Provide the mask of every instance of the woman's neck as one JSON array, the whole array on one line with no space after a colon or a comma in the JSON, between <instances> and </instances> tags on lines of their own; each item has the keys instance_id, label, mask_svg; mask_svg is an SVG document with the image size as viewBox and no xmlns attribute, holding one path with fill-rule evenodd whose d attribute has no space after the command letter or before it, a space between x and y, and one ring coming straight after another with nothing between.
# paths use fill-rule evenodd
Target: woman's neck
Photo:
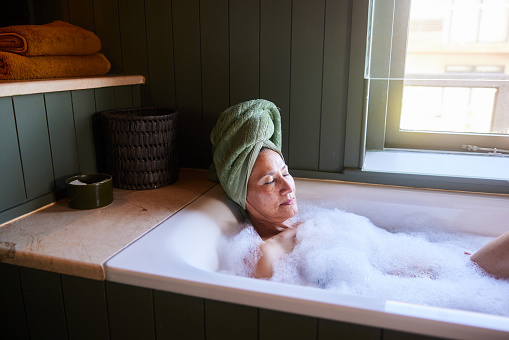
<instances>
[{"instance_id":1,"label":"woman's neck","mask_svg":"<svg viewBox=\"0 0 509 340\"><path fill-rule=\"evenodd\" d=\"M293 228L294 222L289 219L285 221L279 222L271 222L253 219L250 220L254 228L262 239L262 240L266 240L278 234L288 228Z\"/></svg>"}]
</instances>

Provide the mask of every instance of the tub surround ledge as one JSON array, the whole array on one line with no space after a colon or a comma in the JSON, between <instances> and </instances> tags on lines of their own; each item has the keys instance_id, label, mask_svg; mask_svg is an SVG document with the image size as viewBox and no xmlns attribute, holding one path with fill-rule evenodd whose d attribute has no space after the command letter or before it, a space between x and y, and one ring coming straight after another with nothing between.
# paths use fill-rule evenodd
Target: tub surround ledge
<instances>
[{"instance_id":1,"label":"tub surround ledge","mask_svg":"<svg viewBox=\"0 0 509 340\"><path fill-rule=\"evenodd\" d=\"M114 202L106 207L89 210L76 210L68 207L66 199L61 200L27 215L0 225L0 262L98 280L105 280L104 264L109 258L191 202L216 184L206 179L206 170L181 169L178 181L171 185L151 190L128 190L114 189Z\"/></svg>"}]
</instances>

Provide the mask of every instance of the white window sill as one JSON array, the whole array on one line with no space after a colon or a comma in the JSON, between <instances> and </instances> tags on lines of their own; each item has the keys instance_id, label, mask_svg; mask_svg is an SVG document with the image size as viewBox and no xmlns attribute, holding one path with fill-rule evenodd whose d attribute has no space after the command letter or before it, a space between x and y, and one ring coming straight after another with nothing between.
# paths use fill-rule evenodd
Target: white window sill
<instances>
[{"instance_id":1,"label":"white window sill","mask_svg":"<svg viewBox=\"0 0 509 340\"><path fill-rule=\"evenodd\" d=\"M19 95L65 91L117 86L143 84L145 83L145 78L140 75L106 75L106 76L66 78L42 79L20 80L4 80L0 81L0 97L5 97Z\"/></svg>"},{"instance_id":2,"label":"white window sill","mask_svg":"<svg viewBox=\"0 0 509 340\"><path fill-rule=\"evenodd\" d=\"M453 154L415 151L385 150L383 151L367 151L365 157L363 171L390 173L396 173L429 175L486 179L509 180L509 156L496 156L485 154Z\"/></svg>"}]
</instances>

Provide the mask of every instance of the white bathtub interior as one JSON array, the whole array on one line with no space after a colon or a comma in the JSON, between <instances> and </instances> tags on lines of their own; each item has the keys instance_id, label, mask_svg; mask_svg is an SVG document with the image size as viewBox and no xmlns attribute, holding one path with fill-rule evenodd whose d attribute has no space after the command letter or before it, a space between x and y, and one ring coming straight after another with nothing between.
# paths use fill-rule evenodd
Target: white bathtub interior
<instances>
[{"instance_id":1,"label":"white bathtub interior","mask_svg":"<svg viewBox=\"0 0 509 340\"><path fill-rule=\"evenodd\" d=\"M124 249L105 264L107 280L116 282L229 302L329 319L436 336L469 339L477 339L481 336L492 338L509 338L509 318L500 316L410 304L401 302L339 294L316 288L289 285L216 273L218 262L216 250L216 241L221 234L234 224L238 224L242 217L233 204L227 200L221 187L217 185L182 210ZM320 202L368 217L376 225L383 228L396 228L413 216L418 216L446 228L496 237L509 229L509 198L505 196L448 192L324 181L296 179L297 198Z\"/></svg>"}]
</instances>

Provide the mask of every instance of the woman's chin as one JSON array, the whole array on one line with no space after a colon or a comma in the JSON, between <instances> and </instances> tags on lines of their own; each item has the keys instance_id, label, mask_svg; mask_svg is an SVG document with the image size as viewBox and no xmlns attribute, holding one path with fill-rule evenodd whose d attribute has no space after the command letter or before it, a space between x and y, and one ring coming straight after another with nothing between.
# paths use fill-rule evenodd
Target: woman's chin
<instances>
[{"instance_id":1,"label":"woman's chin","mask_svg":"<svg viewBox=\"0 0 509 340\"><path fill-rule=\"evenodd\" d=\"M288 219L294 217L298 212L298 207L296 201L294 204L290 205L283 205L279 207L282 208L284 212L284 214L287 220Z\"/></svg>"}]
</instances>

